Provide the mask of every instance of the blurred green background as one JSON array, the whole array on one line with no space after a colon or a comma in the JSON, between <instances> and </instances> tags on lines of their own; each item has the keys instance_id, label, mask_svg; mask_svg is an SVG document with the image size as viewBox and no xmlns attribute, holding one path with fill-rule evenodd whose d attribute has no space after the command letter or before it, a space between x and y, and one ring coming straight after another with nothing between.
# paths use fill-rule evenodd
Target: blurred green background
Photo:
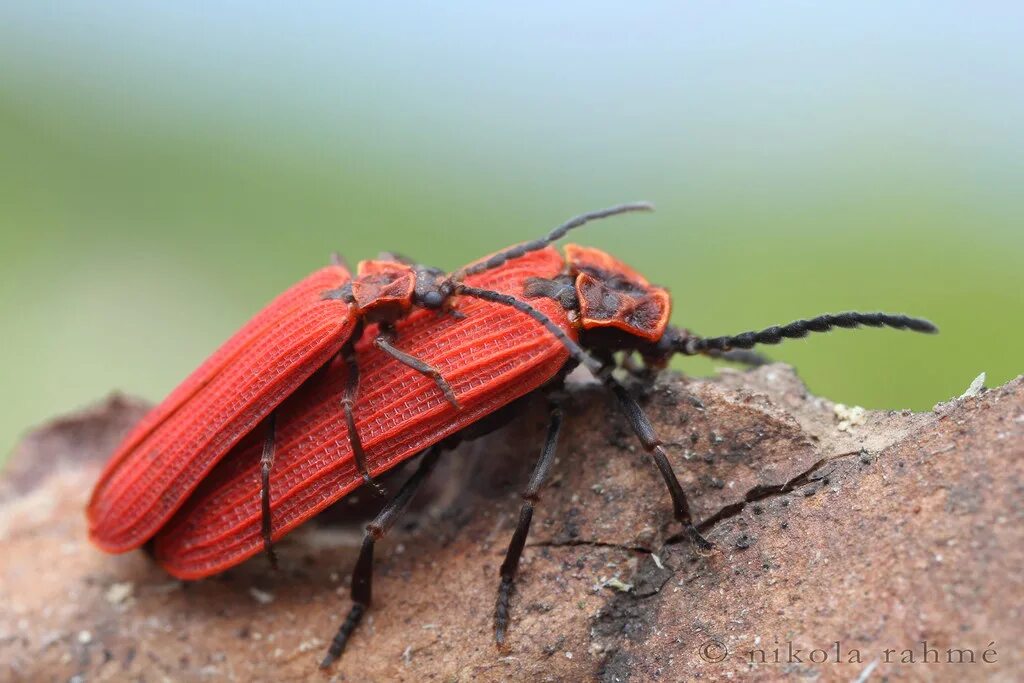
<instances>
[{"instance_id":1,"label":"blurred green background","mask_svg":"<svg viewBox=\"0 0 1024 683\"><path fill-rule=\"evenodd\" d=\"M227 3L212 5L122 3L4 3L0 10L0 317L2 321L0 453L6 452L26 427L119 389L157 400L272 296L341 250L352 262L390 248L449 269L510 243L538 236L572 214L627 200L654 200L658 213L603 222L576 233L575 240L612 251L675 293L675 321L707 335L733 333L823 312L850 309L902 311L929 317L943 328L938 338L880 331L844 332L770 349L772 356L795 364L812 390L841 401L879 408L925 408L959 393L983 369L994 386L1022 371L1024 219L1024 14L1019 5L959 3L740 4L704 2L623 8L591 3L497 9L462 3L443 8ZM702 360L678 364L696 374L713 370Z\"/></svg>"}]
</instances>

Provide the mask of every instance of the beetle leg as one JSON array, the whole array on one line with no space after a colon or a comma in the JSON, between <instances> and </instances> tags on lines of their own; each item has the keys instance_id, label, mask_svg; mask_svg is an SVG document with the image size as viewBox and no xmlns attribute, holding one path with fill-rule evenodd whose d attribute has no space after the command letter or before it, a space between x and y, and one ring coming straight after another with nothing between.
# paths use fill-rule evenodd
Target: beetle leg
<instances>
[{"instance_id":1,"label":"beetle leg","mask_svg":"<svg viewBox=\"0 0 1024 683\"><path fill-rule=\"evenodd\" d=\"M277 557L272 544L272 524L270 490L270 471L273 465L275 452L276 424L276 409L268 416L261 460L261 527L264 549L272 568L276 570L278 566Z\"/></svg>"},{"instance_id":2,"label":"beetle leg","mask_svg":"<svg viewBox=\"0 0 1024 683\"><path fill-rule=\"evenodd\" d=\"M320 667L327 668L342 654L349 638L369 606L372 598L373 559L375 542L381 538L391 529L398 517L406 508L416 492L434 468L442 449L436 446L426 450L415 473L405 482L395 497L380 512L374 520L367 525L360 551L353 571L351 594L353 605L332 641Z\"/></svg>"},{"instance_id":3,"label":"beetle leg","mask_svg":"<svg viewBox=\"0 0 1024 683\"><path fill-rule=\"evenodd\" d=\"M700 534L693 522L686 496L669 462L661 440L640 405L624 386L611 375L611 366L606 366L599 374L599 378L615 395L631 427L645 449L653 458L669 490L673 505L675 519L683 524L691 539L696 545L704 549L710 549L713 545Z\"/></svg>"},{"instance_id":4,"label":"beetle leg","mask_svg":"<svg viewBox=\"0 0 1024 683\"><path fill-rule=\"evenodd\" d=\"M386 490L371 477L367 464L367 458L360 439L354 417L354 406L358 391L359 379L359 367L355 357L354 343L351 339L342 350L343 358L348 370L348 380L342 402L349 439L357 468L365 483L373 487L379 495L386 495Z\"/></svg>"},{"instance_id":5,"label":"beetle leg","mask_svg":"<svg viewBox=\"0 0 1024 683\"><path fill-rule=\"evenodd\" d=\"M494 615L495 640L499 647L504 643L509 617L509 605L514 580L531 524L534 506L539 497L539 491L549 474L554 461L558 437L563 417L561 408L556 405L552 410L548 433L539 459L530 478L528 486L522 494L523 501L518 522L500 569L501 582L499 586Z\"/></svg>"},{"instance_id":6,"label":"beetle leg","mask_svg":"<svg viewBox=\"0 0 1024 683\"><path fill-rule=\"evenodd\" d=\"M644 448L653 458L669 490L673 502L674 514L677 520L684 524L692 540L701 547L710 548L711 544L700 535L693 523L686 497L671 467L659 438L640 406L622 385L612 375L614 365L606 360L602 361L585 351L560 328L542 313L526 303L506 294L460 284L456 293L510 306L528 315L542 324L564 345L574 359L585 366L615 394L632 428L640 440Z\"/></svg>"},{"instance_id":7,"label":"beetle leg","mask_svg":"<svg viewBox=\"0 0 1024 683\"><path fill-rule=\"evenodd\" d=\"M341 253L337 251L333 251L330 255L330 261L329 261L331 265L340 266L344 268L349 271L352 270L347 260Z\"/></svg>"},{"instance_id":8,"label":"beetle leg","mask_svg":"<svg viewBox=\"0 0 1024 683\"><path fill-rule=\"evenodd\" d=\"M386 261L390 261L410 266L417 266L418 264L412 259L394 251L383 251L378 254L377 260Z\"/></svg>"},{"instance_id":9,"label":"beetle leg","mask_svg":"<svg viewBox=\"0 0 1024 683\"><path fill-rule=\"evenodd\" d=\"M398 361L431 378L454 409L459 410L461 407L453 390L448 382L438 370L421 359L406 353L396 348L392 343L395 337L394 331L388 330L382 332L374 341L374 346Z\"/></svg>"},{"instance_id":10,"label":"beetle leg","mask_svg":"<svg viewBox=\"0 0 1024 683\"><path fill-rule=\"evenodd\" d=\"M626 350L622 358L621 367L632 377L644 380L652 380L662 366L650 362L642 356L638 359L636 351Z\"/></svg>"}]
</instances>

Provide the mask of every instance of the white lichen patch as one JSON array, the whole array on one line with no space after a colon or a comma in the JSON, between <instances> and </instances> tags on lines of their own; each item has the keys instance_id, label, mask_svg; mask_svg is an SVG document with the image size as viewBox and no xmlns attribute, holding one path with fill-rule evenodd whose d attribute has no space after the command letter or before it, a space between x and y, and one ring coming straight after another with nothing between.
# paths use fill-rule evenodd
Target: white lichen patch
<instances>
[{"instance_id":1,"label":"white lichen patch","mask_svg":"<svg viewBox=\"0 0 1024 683\"><path fill-rule=\"evenodd\" d=\"M971 383L965 392L959 397L962 399L978 396L985 391L986 373L982 371Z\"/></svg>"},{"instance_id":2,"label":"white lichen patch","mask_svg":"<svg viewBox=\"0 0 1024 683\"><path fill-rule=\"evenodd\" d=\"M302 641L298 646L297 651L303 654L320 649L324 644L320 638L313 637Z\"/></svg>"},{"instance_id":3,"label":"white lichen patch","mask_svg":"<svg viewBox=\"0 0 1024 683\"><path fill-rule=\"evenodd\" d=\"M854 427L866 424L866 410L860 406L855 406L849 407L844 404L836 404L833 409L835 417L839 421L838 428L839 431L851 431Z\"/></svg>"},{"instance_id":4,"label":"white lichen patch","mask_svg":"<svg viewBox=\"0 0 1024 683\"><path fill-rule=\"evenodd\" d=\"M110 604L115 605L121 604L132 598L134 591L134 583L130 582L119 582L111 584L105 593L105 598Z\"/></svg>"},{"instance_id":5,"label":"white lichen patch","mask_svg":"<svg viewBox=\"0 0 1024 683\"><path fill-rule=\"evenodd\" d=\"M617 577L613 577L604 581L603 584L604 587L609 587L621 592L630 592L633 588L633 584L624 582Z\"/></svg>"}]
</instances>

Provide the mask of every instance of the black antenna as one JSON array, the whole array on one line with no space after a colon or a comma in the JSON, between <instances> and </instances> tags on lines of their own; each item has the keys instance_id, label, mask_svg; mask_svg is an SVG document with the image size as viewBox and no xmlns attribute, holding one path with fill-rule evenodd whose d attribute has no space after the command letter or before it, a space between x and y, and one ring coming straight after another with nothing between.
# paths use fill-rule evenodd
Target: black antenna
<instances>
[{"instance_id":1,"label":"black antenna","mask_svg":"<svg viewBox=\"0 0 1024 683\"><path fill-rule=\"evenodd\" d=\"M655 210L653 204L646 202L634 202L614 206L580 215L569 220L552 230L546 237L521 244L502 251L492 256L485 261L474 264L456 271L452 274L451 279L456 282L460 282L467 276L477 274L499 267L508 261L522 256L530 252L542 249L551 243L560 239L571 230L580 227L593 220L609 217L631 212L650 211Z\"/></svg>"},{"instance_id":2,"label":"black antenna","mask_svg":"<svg viewBox=\"0 0 1024 683\"><path fill-rule=\"evenodd\" d=\"M760 331L749 331L737 335L711 338L687 337L680 338L676 345L676 351L688 355L693 355L717 351L724 352L734 349L749 349L759 344L777 344L786 339L802 338L813 332L827 332L835 328L854 329L863 326L879 328L883 327L927 333L938 333L938 328L928 320L899 314L844 312L836 314L826 314L807 320L798 320L786 325L769 327Z\"/></svg>"}]
</instances>

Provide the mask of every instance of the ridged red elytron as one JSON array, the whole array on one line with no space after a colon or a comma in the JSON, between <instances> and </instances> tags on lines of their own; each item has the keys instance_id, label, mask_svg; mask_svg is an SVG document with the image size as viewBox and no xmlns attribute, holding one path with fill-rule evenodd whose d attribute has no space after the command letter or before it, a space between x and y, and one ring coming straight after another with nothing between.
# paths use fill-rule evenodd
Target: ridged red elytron
<instances>
[{"instance_id":1,"label":"ridged red elytron","mask_svg":"<svg viewBox=\"0 0 1024 683\"><path fill-rule=\"evenodd\" d=\"M432 387L432 381L365 342L357 345L357 361L362 379L355 419L373 476L383 472L545 383L565 365L569 352L536 321L506 306L476 299L459 301L460 320L444 313L419 310L398 324L403 346L443 372L464 408L456 414ZM347 382L347 365L337 361L282 404L278 412L271 486L273 536L276 540L363 483L355 463L339 401ZM187 579L201 578L228 568L262 551L260 493L260 444L257 438L234 451L213 471L175 517L156 535L154 549L158 561L173 575ZM557 251L550 247L515 259L496 269L466 279L466 284L520 297L525 281L532 277L556 277L564 264ZM554 301L543 301L536 308L562 327L569 327L565 311Z\"/></svg>"},{"instance_id":2,"label":"ridged red elytron","mask_svg":"<svg viewBox=\"0 0 1024 683\"><path fill-rule=\"evenodd\" d=\"M346 302L322 298L322 293L350 282L349 272L339 265L318 270L277 297L214 353L130 432L106 465L94 489L87 510L90 539L106 552L123 552L140 546L162 526L218 461L318 368L338 353L353 331L354 323Z\"/></svg>"}]
</instances>

